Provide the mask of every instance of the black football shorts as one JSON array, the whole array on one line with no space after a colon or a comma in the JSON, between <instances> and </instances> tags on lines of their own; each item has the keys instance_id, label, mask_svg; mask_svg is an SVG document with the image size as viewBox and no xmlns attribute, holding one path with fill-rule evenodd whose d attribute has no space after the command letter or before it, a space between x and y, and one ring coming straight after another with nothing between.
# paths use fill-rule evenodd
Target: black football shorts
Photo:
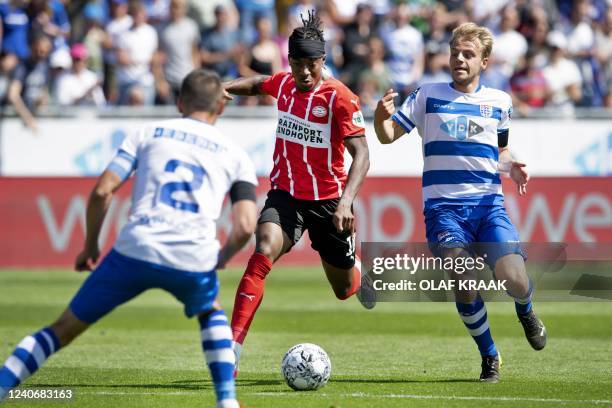
<instances>
[{"instance_id":1,"label":"black football shorts","mask_svg":"<svg viewBox=\"0 0 612 408\"><path fill-rule=\"evenodd\" d=\"M292 241L294 245L299 241L306 229L309 233L312 248L319 253L322 260L335 267L345 269L353 268L355 261L355 235L351 231L339 233L333 224L332 219L340 198L325 200L303 200L294 198L287 192L283 190L270 190L258 222L260 224L270 222L278 224Z\"/></svg>"}]
</instances>

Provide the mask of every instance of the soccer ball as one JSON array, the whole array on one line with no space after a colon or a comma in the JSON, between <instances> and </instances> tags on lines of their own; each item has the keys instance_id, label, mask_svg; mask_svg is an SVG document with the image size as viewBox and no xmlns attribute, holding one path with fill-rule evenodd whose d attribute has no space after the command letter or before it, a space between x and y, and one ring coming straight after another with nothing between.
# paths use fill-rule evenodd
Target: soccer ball
<instances>
[{"instance_id":1,"label":"soccer ball","mask_svg":"<svg viewBox=\"0 0 612 408\"><path fill-rule=\"evenodd\" d=\"M289 349L282 360L281 367L282 374L287 384L294 390L317 390L326 384L330 377L331 373L331 362L326 352L320 347L314 344L308 343L302 343L294 346Z\"/></svg>"}]
</instances>

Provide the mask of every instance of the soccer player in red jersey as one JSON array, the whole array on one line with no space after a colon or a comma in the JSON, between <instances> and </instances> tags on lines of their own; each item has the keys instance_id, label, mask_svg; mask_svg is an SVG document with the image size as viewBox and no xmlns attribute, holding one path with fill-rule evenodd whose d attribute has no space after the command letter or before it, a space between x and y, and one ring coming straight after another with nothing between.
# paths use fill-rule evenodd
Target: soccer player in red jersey
<instances>
[{"instance_id":1,"label":"soccer player in red jersey","mask_svg":"<svg viewBox=\"0 0 612 408\"><path fill-rule=\"evenodd\" d=\"M237 290L231 324L234 341L234 350L238 359L249 327L263 297L265 279L275 262L299 241L304 231L308 230L313 249L319 252L324 270L337 298L344 300L358 292L361 284L361 274L359 262L355 257L354 215L352 209L353 200L369 168L369 155L363 118L358 98L340 81L323 74L325 56L323 35L318 17L309 12L308 19L303 21L303 26L295 29L289 39L289 59L291 72L283 72L270 76L256 76L237 79L224 83L227 98L231 100L231 95L270 95L277 99L278 116L273 168L270 175L271 188L257 225L255 251L251 257ZM344 154L346 148L354 159L347 174L344 168Z\"/></svg>"}]
</instances>

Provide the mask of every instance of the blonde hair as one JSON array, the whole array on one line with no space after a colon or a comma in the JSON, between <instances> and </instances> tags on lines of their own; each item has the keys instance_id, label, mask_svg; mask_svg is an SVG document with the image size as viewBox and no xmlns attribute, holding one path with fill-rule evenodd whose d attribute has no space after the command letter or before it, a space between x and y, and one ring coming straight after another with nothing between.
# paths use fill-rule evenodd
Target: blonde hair
<instances>
[{"instance_id":1,"label":"blonde hair","mask_svg":"<svg viewBox=\"0 0 612 408\"><path fill-rule=\"evenodd\" d=\"M472 42L478 40L481 50L482 58L488 58L491 53L493 45L493 34L486 28L471 22L464 23L454 29L449 43L451 48L455 42L462 39Z\"/></svg>"}]
</instances>

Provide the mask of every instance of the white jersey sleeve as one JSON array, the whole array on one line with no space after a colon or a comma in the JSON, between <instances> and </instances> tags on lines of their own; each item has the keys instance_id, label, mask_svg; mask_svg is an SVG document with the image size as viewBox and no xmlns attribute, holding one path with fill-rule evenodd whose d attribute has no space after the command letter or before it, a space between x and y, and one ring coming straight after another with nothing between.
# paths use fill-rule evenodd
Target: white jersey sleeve
<instances>
[{"instance_id":1,"label":"white jersey sleeve","mask_svg":"<svg viewBox=\"0 0 612 408\"><path fill-rule=\"evenodd\" d=\"M499 122L497 131L498 135L508 135L513 109L511 96L505 93L506 100L501 108L501 118Z\"/></svg>"},{"instance_id":2,"label":"white jersey sleeve","mask_svg":"<svg viewBox=\"0 0 612 408\"><path fill-rule=\"evenodd\" d=\"M409 134L414 128L422 128L425 110L424 108L425 104L425 98L424 93L426 92L419 87L409 95L397 111L392 115L392 119L397 123Z\"/></svg>"},{"instance_id":3,"label":"white jersey sleeve","mask_svg":"<svg viewBox=\"0 0 612 408\"><path fill-rule=\"evenodd\" d=\"M143 129L132 133L125 138L119 148L117 153L105 170L111 171L119 176L123 180L127 179L137 168L137 163L138 147L143 138L144 131Z\"/></svg>"},{"instance_id":4,"label":"white jersey sleeve","mask_svg":"<svg viewBox=\"0 0 612 408\"><path fill-rule=\"evenodd\" d=\"M237 163L234 176L234 182L247 182L254 185L258 185L255 168L253 163L245 151L239 150L236 157Z\"/></svg>"}]
</instances>

